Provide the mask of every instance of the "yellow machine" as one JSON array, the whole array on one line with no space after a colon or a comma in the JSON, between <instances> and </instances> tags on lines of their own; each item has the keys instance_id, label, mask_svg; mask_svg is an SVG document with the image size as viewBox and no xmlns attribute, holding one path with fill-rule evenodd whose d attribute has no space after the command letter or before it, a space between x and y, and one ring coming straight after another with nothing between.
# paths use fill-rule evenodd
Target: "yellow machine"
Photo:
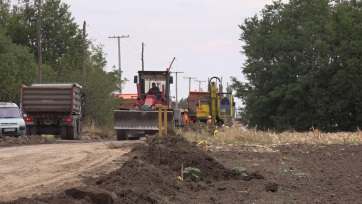
<instances>
[{"instance_id":1,"label":"yellow machine","mask_svg":"<svg viewBox=\"0 0 362 204\"><path fill-rule=\"evenodd\" d=\"M233 96L231 92L218 92L216 86L216 81L211 81L214 79L221 81L216 77L212 77L209 81L209 92L191 91L188 98L188 102L189 116L191 120L195 122L195 121L206 122L208 116L211 116L213 122L220 126L224 124L229 126L232 125L233 111L233 107L236 105L233 101Z\"/></svg>"}]
</instances>

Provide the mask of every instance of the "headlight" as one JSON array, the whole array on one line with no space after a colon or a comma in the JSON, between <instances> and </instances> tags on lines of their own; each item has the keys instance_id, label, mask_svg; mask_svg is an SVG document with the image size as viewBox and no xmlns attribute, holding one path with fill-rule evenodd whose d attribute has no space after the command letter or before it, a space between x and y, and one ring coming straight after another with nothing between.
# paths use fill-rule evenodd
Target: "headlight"
<instances>
[{"instance_id":1,"label":"headlight","mask_svg":"<svg viewBox=\"0 0 362 204\"><path fill-rule=\"evenodd\" d=\"M155 110L155 106L153 104L151 107L152 110Z\"/></svg>"},{"instance_id":2,"label":"headlight","mask_svg":"<svg viewBox=\"0 0 362 204\"><path fill-rule=\"evenodd\" d=\"M135 110L139 110L139 107L140 106L136 105L134 106Z\"/></svg>"}]
</instances>

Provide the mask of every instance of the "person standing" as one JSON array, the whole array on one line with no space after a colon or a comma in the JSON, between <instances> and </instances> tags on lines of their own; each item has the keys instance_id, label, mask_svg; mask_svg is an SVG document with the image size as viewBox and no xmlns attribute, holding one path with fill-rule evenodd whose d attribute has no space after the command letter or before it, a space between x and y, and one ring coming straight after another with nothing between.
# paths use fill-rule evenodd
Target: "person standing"
<instances>
[{"instance_id":1,"label":"person standing","mask_svg":"<svg viewBox=\"0 0 362 204\"><path fill-rule=\"evenodd\" d=\"M212 122L211 116L208 116L207 119L207 124L211 124Z\"/></svg>"},{"instance_id":2,"label":"person standing","mask_svg":"<svg viewBox=\"0 0 362 204\"><path fill-rule=\"evenodd\" d=\"M188 110L187 108L184 112L184 125L188 125L190 122L190 120L188 116Z\"/></svg>"}]
</instances>

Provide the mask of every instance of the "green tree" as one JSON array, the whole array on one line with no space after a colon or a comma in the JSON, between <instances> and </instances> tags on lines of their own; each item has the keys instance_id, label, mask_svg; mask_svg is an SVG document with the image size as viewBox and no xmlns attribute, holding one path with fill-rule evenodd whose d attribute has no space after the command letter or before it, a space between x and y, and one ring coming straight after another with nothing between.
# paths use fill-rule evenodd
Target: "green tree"
<instances>
[{"instance_id":1,"label":"green tree","mask_svg":"<svg viewBox=\"0 0 362 204\"><path fill-rule=\"evenodd\" d=\"M84 114L88 123L93 123L100 127L113 128L113 110L117 109L119 105L119 99L116 98L113 93L116 87L118 81L116 76L113 72L107 73L103 70L106 64L102 47L98 46L93 47L90 61L91 65L91 69L87 73L87 77L81 82L84 87L84 90L86 94L86 105L84 109Z\"/></svg>"},{"instance_id":2,"label":"green tree","mask_svg":"<svg viewBox=\"0 0 362 204\"><path fill-rule=\"evenodd\" d=\"M101 46L94 46L88 39L86 42L86 77L83 77L82 68L82 38L81 31L68 10L69 6L63 3L59 0L47 0L42 5L42 54L43 58L42 71L42 82L47 83L76 82L83 86L84 91L87 95L87 103L83 109L84 116L86 121L94 122L96 126L112 128L113 120L113 111L117 105L117 100L113 95L113 91L117 89L117 85L118 81L113 72L107 73L105 70L107 63ZM5 18L1 22L4 27L8 42L11 46L7 46L1 42L1 46L5 46L6 48L3 56L8 58L13 64L6 66L1 59L1 70L7 75L11 75L16 76L0 82L0 84L8 87L3 90L3 86L0 86L1 90L1 99L6 101L13 100L13 96L19 101L21 84L30 84L36 82L36 76L37 70L36 66L38 41L37 36L37 2L22 0L18 4L12 6L13 10L5 9L0 10L3 13L9 14L9 17ZM16 53L18 48L22 48L22 52L28 53L27 57L30 57L32 61L19 60L19 56L23 56ZM28 68L35 72L30 74L27 70ZM17 76L23 73L25 78ZM16 83L10 81L16 79ZM1 37L0 41L6 40ZM13 63L17 60L18 65ZM14 86L7 85L12 83Z\"/></svg>"},{"instance_id":3,"label":"green tree","mask_svg":"<svg viewBox=\"0 0 362 204\"><path fill-rule=\"evenodd\" d=\"M0 0L0 26L1 24L4 28L7 25L9 17L10 17L10 0Z\"/></svg>"},{"instance_id":4,"label":"green tree","mask_svg":"<svg viewBox=\"0 0 362 204\"><path fill-rule=\"evenodd\" d=\"M361 83L356 83L361 76L361 70L360 66L361 60L361 46L357 47L361 42L361 38L357 36L361 31L361 5L355 1L332 4L327 0L291 0L288 4L284 4L279 1L265 7L262 11L260 18L256 16L246 19L240 27L242 31L241 38L245 43L243 47L247 59L244 65L243 73L248 80L248 83L242 83L233 77L233 88L237 92L236 96L242 98L245 106L243 111L244 121L253 127L257 125L263 129L272 128L279 130L284 130L291 125L294 129L302 131L307 130L313 125L325 130L351 130L356 128L358 121L361 125L361 105L357 102L360 97ZM342 64L340 54L335 54L339 49L338 42L344 38L348 38L345 49L355 48L344 61L352 60L352 65ZM338 31L336 27L340 27L338 17L343 18L348 17L344 26L348 27L349 33L342 30ZM337 97L338 88L331 84L343 86L345 97ZM347 73L350 68L353 74L346 74L344 79L339 76L338 72ZM345 12L341 12L341 7L346 7ZM340 108L343 102L347 108ZM335 56L339 61L334 63ZM337 36L343 33L344 36Z\"/></svg>"},{"instance_id":5,"label":"green tree","mask_svg":"<svg viewBox=\"0 0 362 204\"><path fill-rule=\"evenodd\" d=\"M36 77L36 73L37 69L35 59L34 61L33 55L29 54L29 49L26 47L14 44L13 44L9 38L5 36L3 28L0 25L0 71L1 75L0 86L0 101L11 101L20 104L20 92L22 84L28 85L33 82Z\"/></svg>"}]
</instances>

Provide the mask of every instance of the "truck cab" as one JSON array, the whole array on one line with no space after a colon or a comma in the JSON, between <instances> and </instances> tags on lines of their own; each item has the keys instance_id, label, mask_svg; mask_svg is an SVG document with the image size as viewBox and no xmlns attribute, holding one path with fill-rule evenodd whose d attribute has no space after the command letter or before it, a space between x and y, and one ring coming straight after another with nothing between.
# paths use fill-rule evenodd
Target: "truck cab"
<instances>
[{"instance_id":1,"label":"truck cab","mask_svg":"<svg viewBox=\"0 0 362 204\"><path fill-rule=\"evenodd\" d=\"M15 103L9 102L0 102L0 135L14 136L18 136L25 135L26 131L26 127L25 122L22 116L19 108Z\"/></svg>"}]
</instances>

